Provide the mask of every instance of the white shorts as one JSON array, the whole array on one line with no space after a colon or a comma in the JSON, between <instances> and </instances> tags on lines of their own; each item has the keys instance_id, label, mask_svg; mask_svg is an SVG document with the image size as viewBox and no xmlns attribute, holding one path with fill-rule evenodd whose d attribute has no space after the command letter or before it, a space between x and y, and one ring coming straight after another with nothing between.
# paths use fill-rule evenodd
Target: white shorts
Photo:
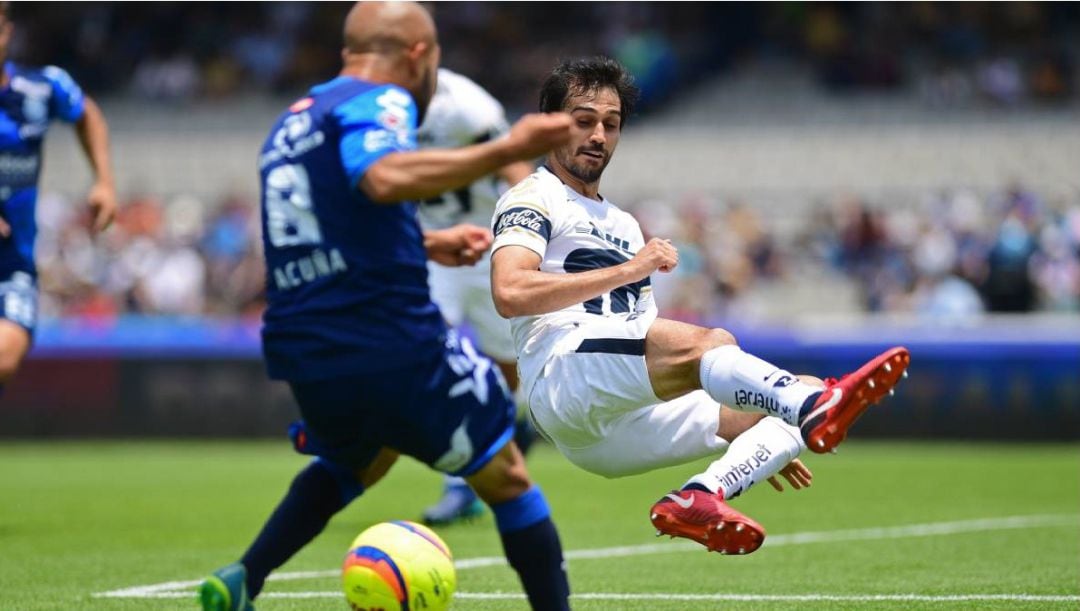
<instances>
[{"instance_id":1,"label":"white shorts","mask_svg":"<svg viewBox=\"0 0 1080 611\"><path fill-rule=\"evenodd\" d=\"M644 339L653 318L630 319L606 318L583 324L559 343L533 387L527 401L535 425L573 463L586 470L608 477L619 477L684 463L714 454L726 448L727 442L717 436L721 406L701 390L664 403L653 392L644 359Z\"/></svg>"},{"instance_id":2,"label":"white shorts","mask_svg":"<svg viewBox=\"0 0 1080 611\"><path fill-rule=\"evenodd\" d=\"M467 322L474 331L478 345L482 351L496 361L513 363L516 359L509 321L501 317L495 309L490 286L490 269L486 259L474 267L450 268L429 261L428 268L432 299L438 305L443 316L451 326L458 327Z\"/></svg>"}]
</instances>

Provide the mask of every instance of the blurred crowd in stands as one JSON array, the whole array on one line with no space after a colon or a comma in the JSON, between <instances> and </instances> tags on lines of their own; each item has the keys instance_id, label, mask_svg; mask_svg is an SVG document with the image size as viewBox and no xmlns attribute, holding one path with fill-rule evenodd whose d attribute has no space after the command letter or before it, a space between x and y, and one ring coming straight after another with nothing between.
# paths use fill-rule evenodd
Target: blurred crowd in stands
<instances>
[{"instance_id":1,"label":"blurred crowd in stands","mask_svg":"<svg viewBox=\"0 0 1080 611\"><path fill-rule=\"evenodd\" d=\"M433 3L445 65L475 78L506 105L511 116L534 109L539 83L556 58L607 52L630 67L643 90L645 113L697 82L772 61L804 69L823 87L836 92L888 91L917 93L928 106L961 108L1076 102L1080 3L511 3ZM667 315L697 321L739 312L741 304L761 288L824 278L854 288L858 309L949 317L983 312L1080 311L1080 200L1044 200L1039 193L1019 186L1001 193L949 192L915 195L923 200L893 207L856 195L837 195L821 204L796 235L778 232L762 202L714 201L704 196L669 202L638 202L634 208L648 232L677 240L682 258L677 273L655 277ZM67 69L93 96L132 98L167 107L247 96L291 95L335 75L340 64L340 25L350 3L253 2L84 3L14 3L13 58L33 64L55 63ZM79 204L50 194L46 184L39 206L42 315L108 318L127 313L257 316L261 310L263 279L256 203L238 195L205 202L191 197L129 196L113 229L92 240Z\"/></svg>"},{"instance_id":2,"label":"blurred crowd in stands","mask_svg":"<svg viewBox=\"0 0 1080 611\"><path fill-rule=\"evenodd\" d=\"M852 194L841 194L819 204L792 236L780 240L770 226L768 211L745 203L719 204L698 198L674 207L662 202L646 202L635 210L647 234L673 237L680 251L680 265L671 279L654 274L660 307L673 317L699 322L750 315L742 301L759 289L820 283L835 288L853 287L856 311L906 313L942 322L969 320L985 313L1080 312L1080 196L1050 202L1018 185L1003 192L984 195L962 189L924 195L923 201L906 206L880 206ZM793 303L780 311L810 313L843 312L844 304L819 291L818 299ZM773 290L772 294L786 300L799 299L798 291Z\"/></svg>"},{"instance_id":3,"label":"blurred crowd in stands","mask_svg":"<svg viewBox=\"0 0 1080 611\"><path fill-rule=\"evenodd\" d=\"M746 314L741 301L763 287L783 287L824 280L853 288L862 310L873 312L909 312L942 320L961 319L987 312L1080 311L1080 198L1049 202L1020 186L986 196L962 189L926 195L924 201L905 207L882 207L853 195L839 195L817 206L795 234L781 238L770 224L769 212L751 202L724 203L698 197L679 202L642 201L632 208L647 234L673 239L680 250L680 264L673 275L654 274L659 304L668 316L698 322ZM80 207L52 194L40 199L38 255L44 315L109 319L125 313L256 317L261 313L264 272L261 259L256 203L232 196L213 203L182 196L166 201L137 196L124 205L113 229L93 240ZM806 313L833 312L835 302L793 304ZM782 299L797 298L781 290Z\"/></svg>"},{"instance_id":4,"label":"blurred crowd in stands","mask_svg":"<svg viewBox=\"0 0 1080 611\"><path fill-rule=\"evenodd\" d=\"M263 308L264 274L256 203L242 198L226 197L222 202L205 202L184 195L165 202L149 196L134 197L123 204L111 229L94 238L89 231L89 218L82 207L51 193L39 198L37 256L41 293L40 310L44 317L68 316L108 320L123 314L204 315L226 317L259 317Z\"/></svg>"},{"instance_id":5,"label":"blurred crowd in stands","mask_svg":"<svg viewBox=\"0 0 1080 611\"><path fill-rule=\"evenodd\" d=\"M821 84L835 91L918 90L929 104L966 107L987 102L1003 105L1075 99L1080 10L1076 3L662 3L513 3L459 2L432 4L440 30L444 64L474 77L507 105L512 115L534 108L539 83L556 58L597 53L611 54L629 66L643 88L645 112L685 86L762 61L779 61L813 70ZM270 2L254 3L202 2L124 3L16 3L13 8L17 27L12 56L31 63L65 66L93 95L134 94L148 100L181 103L256 93L292 95L315 82L333 77L339 65L340 25L349 3Z\"/></svg>"}]
</instances>

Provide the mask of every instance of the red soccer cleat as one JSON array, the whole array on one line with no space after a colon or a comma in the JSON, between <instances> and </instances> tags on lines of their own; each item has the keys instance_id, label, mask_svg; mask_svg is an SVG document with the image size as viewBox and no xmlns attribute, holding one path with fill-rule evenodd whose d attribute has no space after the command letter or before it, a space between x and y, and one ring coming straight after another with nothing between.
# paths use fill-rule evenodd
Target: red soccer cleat
<instances>
[{"instance_id":1,"label":"red soccer cleat","mask_svg":"<svg viewBox=\"0 0 1080 611\"><path fill-rule=\"evenodd\" d=\"M839 380L832 379L826 380L826 388L817 398L809 413L800 421L800 428L809 450L818 453L830 452L845 439L848 430L867 408L892 392L893 388L905 374L911 358L907 348L894 347L872 359L856 371L846 375Z\"/></svg>"},{"instance_id":2,"label":"red soccer cleat","mask_svg":"<svg viewBox=\"0 0 1080 611\"><path fill-rule=\"evenodd\" d=\"M725 554L749 554L758 549L764 541L765 531L761 525L726 504L721 495L702 490L691 489L672 492L659 500L651 509L651 522L657 530L657 536L663 534L690 539L702 544L710 550Z\"/></svg>"}]
</instances>

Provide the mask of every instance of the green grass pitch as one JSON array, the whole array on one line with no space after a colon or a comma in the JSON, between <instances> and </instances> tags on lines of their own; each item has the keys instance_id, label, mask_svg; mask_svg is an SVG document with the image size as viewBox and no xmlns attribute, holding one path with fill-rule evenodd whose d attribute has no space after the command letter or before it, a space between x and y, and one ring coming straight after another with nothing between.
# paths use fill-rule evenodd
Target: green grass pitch
<instances>
[{"instance_id":1,"label":"green grass pitch","mask_svg":"<svg viewBox=\"0 0 1080 611\"><path fill-rule=\"evenodd\" d=\"M573 467L550 447L539 447L530 457L530 470L549 498L566 550L576 609L1080 609L1080 445L1006 445L945 443L880 443L855 440L842 446L837 456L808 456L816 477L812 489L779 494L762 484L734 503L769 529L764 548L747 557L723 557L684 542L655 539L646 514L653 501L704 465L689 465L622 480L604 480ZM185 584L238 557L305 459L292 453L285 442L4 442L0 443L0 609L11 611L46 609L112 610L195 609L193 588ZM404 458L384 481L341 513L318 539L279 571L290 579L270 581L259 610L347 609L335 573L350 541L361 529L377 521L415 518L439 494L440 476ZM478 560L502 555L490 513L476 522L440 530L460 563L455 609L525 609L514 574L502 563Z\"/></svg>"}]
</instances>

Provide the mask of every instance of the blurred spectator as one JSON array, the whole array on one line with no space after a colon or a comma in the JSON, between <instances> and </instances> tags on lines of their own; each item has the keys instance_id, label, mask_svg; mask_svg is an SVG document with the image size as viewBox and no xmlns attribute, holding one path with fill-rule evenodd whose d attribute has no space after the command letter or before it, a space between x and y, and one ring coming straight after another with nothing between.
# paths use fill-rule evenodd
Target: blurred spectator
<instances>
[{"instance_id":1,"label":"blurred spectator","mask_svg":"<svg viewBox=\"0 0 1080 611\"><path fill-rule=\"evenodd\" d=\"M835 90L900 89L912 82L931 104L953 106L987 101L1008 107L1031 100L1060 102L1075 96L1075 40L1080 13L1066 3L828 3L801 5L790 3L562 3L557 11L542 3L431 3L438 22L445 64L474 77L506 105L511 115L535 108L535 88L557 57L606 53L621 59L637 77L644 91L642 110L648 112L656 103L704 78L768 57L814 72L823 85ZM315 82L332 77L340 58L339 24L349 5L342 3L272 2L248 3L93 3L59 4L19 3L13 7L21 26L12 49L16 57L35 63L69 66L74 77L96 95L132 89L152 99L171 102L249 93L295 94Z\"/></svg>"},{"instance_id":2,"label":"blurred spectator","mask_svg":"<svg viewBox=\"0 0 1080 611\"><path fill-rule=\"evenodd\" d=\"M670 318L701 323L721 317L754 315L746 299L763 287L783 287L801 277L819 278L831 274L860 288L865 311L911 312L937 321L958 322L985 312L1080 311L1080 198L1048 206L1030 190L1015 186L1002 193L983 195L964 189L927 195L922 204L882 211L850 192L837 196L831 204L809 213L800 234L785 247L775 236L763 207L741 199L724 206L702 196L687 197L677 205L662 201L642 201L633 210L647 236L670 238L680 250L680 264L672 274L655 274L652 279L658 305ZM234 195L209 203L184 195L164 203L152 197L133 197L122 206L114 228L96 240L91 239L86 218L75 204L46 193L39 202L39 257L43 290L41 309L45 315L109 318L125 313L259 317L261 313L264 276L255 202ZM801 312L829 311L830 303L798 303Z\"/></svg>"}]
</instances>

